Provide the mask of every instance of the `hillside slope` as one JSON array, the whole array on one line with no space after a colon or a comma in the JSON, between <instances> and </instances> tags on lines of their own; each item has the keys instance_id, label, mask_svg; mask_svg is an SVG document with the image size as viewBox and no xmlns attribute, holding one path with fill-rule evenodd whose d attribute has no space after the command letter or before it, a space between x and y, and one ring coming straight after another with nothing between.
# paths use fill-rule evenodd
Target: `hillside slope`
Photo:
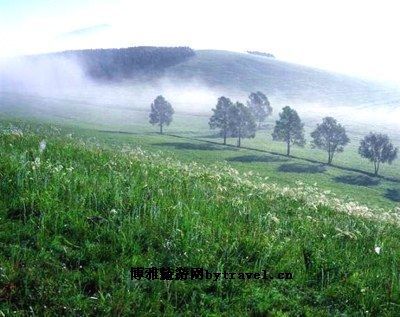
<instances>
[{"instance_id":1,"label":"hillside slope","mask_svg":"<svg viewBox=\"0 0 400 317\"><path fill-rule=\"evenodd\" d=\"M317 103L330 106L382 106L397 107L400 103L400 91L394 88L343 75L285 62L276 59L245 53L211 50L200 50L194 51L188 48L136 47L137 48L70 51L22 58L0 64L0 90L8 91L12 90L53 96L58 90L65 98L65 93L83 98L86 102L96 98L98 91L91 93L93 82L107 84L101 88L108 94L122 94L114 88L131 86L142 87L145 91L152 90L160 92L167 82L169 88L189 90L195 86L221 94L226 94L240 98L245 97L252 91L261 90L276 101L299 103Z\"/></svg>"},{"instance_id":2,"label":"hillside slope","mask_svg":"<svg viewBox=\"0 0 400 317\"><path fill-rule=\"evenodd\" d=\"M313 188L281 188L251 174L244 175L225 165L206 167L195 163L183 164L158 154L150 154L128 147L112 147L73 135L56 127L22 124L4 129L0 136L0 218L0 264L0 315L40 315L118 316L122 315L171 316L183 315L276 316L377 315L394 316L400 304L399 264L400 260L398 214L380 214L353 204L347 205ZM174 277L175 280L152 280L131 278L131 267L182 268L203 268L211 272L269 272L271 279L255 279L226 278L194 280ZM285 280L277 278L279 272L292 273L292 279Z\"/></svg>"},{"instance_id":3,"label":"hillside slope","mask_svg":"<svg viewBox=\"0 0 400 317\"><path fill-rule=\"evenodd\" d=\"M207 50L197 50L196 55L185 61L167 69L167 75L181 79L192 79L201 80L212 86L224 87L230 90L240 89L245 92L257 90L265 91L268 96L296 101L320 102L324 104L339 105L370 105L374 104L396 106L400 103L400 91L371 82L336 73L329 72L313 68L285 62L277 59L248 54L225 51Z\"/></svg>"}]
</instances>

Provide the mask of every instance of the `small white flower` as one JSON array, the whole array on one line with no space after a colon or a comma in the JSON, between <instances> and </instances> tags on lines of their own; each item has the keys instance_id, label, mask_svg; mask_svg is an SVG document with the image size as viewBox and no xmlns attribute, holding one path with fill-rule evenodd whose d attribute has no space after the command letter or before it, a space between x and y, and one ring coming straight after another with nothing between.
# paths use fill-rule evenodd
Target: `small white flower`
<instances>
[{"instance_id":1,"label":"small white flower","mask_svg":"<svg viewBox=\"0 0 400 317\"><path fill-rule=\"evenodd\" d=\"M117 214L117 210L115 209L111 209L110 212L112 214Z\"/></svg>"},{"instance_id":2,"label":"small white flower","mask_svg":"<svg viewBox=\"0 0 400 317\"><path fill-rule=\"evenodd\" d=\"M56 166L54 168L54 172L58 173L59 172L63 169L63 166L61 165Z\"/></svg>"},{"instance_id":3,"label":"small white flower","mask_svg":"<svg viewBox=\"0 0 400 317\"><path fill-rule=\"evenodd\" d=\"M34 161L33 163L32 161L32 170L35 170L41 166L41 161L39 157L36 157Z\"/></svg>"},{"instance_id":4,"label":"small white flower","mask_svg":"<svg viewBox=\"0 0 400 317\"><path fill-rule=\"evenodd\" d=\"M375 245L374 251L378 254L380 254L381 248L382 247L376 246Z\"/></svg>"},{"instance_id":5,"label":"small white flower","mask_svg":"<svg viewBox=\"0 0 400 317\"><path fill-rule=\"evenodd\" d=\"M272 220L276 223L279 223L280 222L279 218L275 217L277 216L272 216L271 219Z\"/></svg>"},{"instance_id":6,"label":"small white flower","mask_svg":"<svg viewBox=\"0 0 400 317\"><path fill-rule=\"evenodd\" d=\"M43 152L46 148L46 141L44 140L42 140L39 145L39 152L42 153L43 153Z\"/></svg>"}]
</instances>

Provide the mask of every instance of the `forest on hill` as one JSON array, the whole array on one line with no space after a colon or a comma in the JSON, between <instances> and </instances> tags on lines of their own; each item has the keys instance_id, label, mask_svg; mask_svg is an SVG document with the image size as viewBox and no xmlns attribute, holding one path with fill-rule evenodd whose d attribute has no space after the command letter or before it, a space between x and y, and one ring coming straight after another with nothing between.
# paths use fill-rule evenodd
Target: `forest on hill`
<instances>
[{"instance_id":1,"label":"forest on hill","mask_svg":"<svg viewBox=\"0 0 400 317\"><path fill-rule=\"evenodd\" d=\"M194 56L196 52L188 47L161 47L141 46L139 47L105 49L94 49L67 51L56 53L36 56L32 56L33 59L40 59L52 57L63 57L75 60L81 65L86 75L93 79L102 80L118 80L143 76L153 76L162 74L165 68L181 63Z\"/></svg>"}]
</instances>

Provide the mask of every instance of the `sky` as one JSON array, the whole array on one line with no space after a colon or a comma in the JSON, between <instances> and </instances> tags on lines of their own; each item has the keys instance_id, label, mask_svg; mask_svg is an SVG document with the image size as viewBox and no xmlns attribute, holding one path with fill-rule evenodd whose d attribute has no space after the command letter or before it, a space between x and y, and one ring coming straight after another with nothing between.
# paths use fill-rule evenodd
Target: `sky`
<instances>
[{"instance_id":1,"label":"sky","mask_svg":"<svg viewBox=\"0 0 400 317\"><path fill-rule=\"evenodd\" d=\"M123 47L147 45L158 46L189 46L195 49L218 49L242 52L255 50L273 53L278 59L381 81L389 81L400 86L400 42L397 34L400 29L399 4L391 0L372 1L368 0L273 0L200 0L145 0L141 1L109 0L0 0L0 57L39 53L73 49Z\"/></svg>"}]
</instances>

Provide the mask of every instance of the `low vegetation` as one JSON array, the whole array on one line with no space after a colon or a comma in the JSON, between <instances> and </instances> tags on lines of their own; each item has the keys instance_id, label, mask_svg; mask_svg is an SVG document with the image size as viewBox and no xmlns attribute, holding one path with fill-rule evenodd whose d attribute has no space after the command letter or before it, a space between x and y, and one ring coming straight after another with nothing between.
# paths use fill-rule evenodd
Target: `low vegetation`
<instances>
[{"instance_id":1,"label":"low vegetation","mask_svg":"<svg viewBox=\"0 0 400 317\"><path fill-rule=\"evenodd\" d=\"M354 203L342 201L329 193L298 183L296 187L280 187L266 179L250 173L242 174L225 164L205 166L195 163L185 164L161 154L151 154L134 147L100 142L51 127L22 125L8 128L0 134L0 235L0 314L5 315L140 315L154 316L165 315L267 315L284 316L294 314L312 316L332 314L337 315L393 316L398 312L400 301L399 263L400 255L399 210L372 210ZM293 280L249 281L222 279L218 281L166 281L130 280L130 267L201 267L214 271L257 272L263 270L293 273Z\"/></svg>"}]
</instances>

